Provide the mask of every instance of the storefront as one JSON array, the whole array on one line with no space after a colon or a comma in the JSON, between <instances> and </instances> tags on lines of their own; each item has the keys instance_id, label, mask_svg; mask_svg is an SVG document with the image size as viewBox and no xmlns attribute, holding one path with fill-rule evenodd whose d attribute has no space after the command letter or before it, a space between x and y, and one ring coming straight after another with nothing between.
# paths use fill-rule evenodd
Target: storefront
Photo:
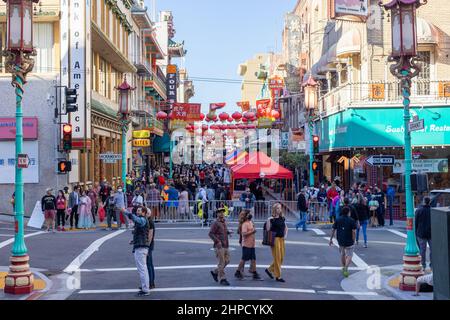
<instances>
[{"instance_id":1,"label":"storefront","mask_svg":"<svg viewBox=\"0 0 450 320\"><path fill-rule=\"evenodd\" d=\"M323 173L329 179L334 179L337 175L346 189L356 182L382 186L392 185L401 186L404 154L403 145L404 138L403 113L403 108L361 108L351 109L330 116L316 123L320 140L320 152L323 157ZM448 171L448 161L450 157L450 107L411 108L411 115L416 115L425 122L425 129L412 133L413 156L413 172L426 173L428 177L429 189L449 188L450 184L450 175ZM391 155L395 157L395 165L386 167L372 166L365 161L372 155Z\"/></svg>"}]
</instances>

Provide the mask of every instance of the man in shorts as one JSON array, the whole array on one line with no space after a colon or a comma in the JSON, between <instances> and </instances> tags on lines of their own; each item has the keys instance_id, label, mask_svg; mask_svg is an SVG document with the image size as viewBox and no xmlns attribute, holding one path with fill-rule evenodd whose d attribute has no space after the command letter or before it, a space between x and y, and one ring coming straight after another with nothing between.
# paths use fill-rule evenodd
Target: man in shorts
<instances>
[{"instance_id":1,"label":"man in shorts","mask_svg":"<svg viewBox=\"0 0 450 320\"><path fill-rule=\"evenodd\" d=\"M341 257L342 270L345 278L349 276L348 268L352 261L357 225L354 219L350 218L350 208L346 206L342 208L341 214L338 219L334 222L329 244L331 246L333 243L333 239L336 232L337 236L337 240L339 245L339 250Z\"/></svg>"}]
</instances>

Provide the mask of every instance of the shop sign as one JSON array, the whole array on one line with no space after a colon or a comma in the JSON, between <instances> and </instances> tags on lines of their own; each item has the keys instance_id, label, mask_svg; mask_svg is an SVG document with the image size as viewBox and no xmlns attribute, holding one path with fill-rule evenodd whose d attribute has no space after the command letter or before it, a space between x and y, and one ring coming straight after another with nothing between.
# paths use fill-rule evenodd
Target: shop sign
<instances>
[{"instance_id":1,"label":"shop sign","mask_svg":"<svg viewBox=\"0 0 450 320\"><path fill-rule=\"evenodd\" d=\"M122 160L122 155L120 154L113 154L111 151L110 153L100 154L99 155L99 159L103 161L105 163L115 163L119 160Z\"/></svg>"},{"instance_id":2,"label":"shop sign","mask_svg":"<svg viewBox=\"0 0 450 320\"><path fill-rule=\"evenodd\" d=\"M15 141L0 141L0 184L10 184L14 183L15 172L16 168ZM23 176L24 183L39 183L39 157L38 140L34 141L24 141L23 147L23 151L26 152L26 157L20 157L17 166L27 162L27 167L26 172Z\"/></svg>"},{"instance_id":3,"label":"shop sign","mask_svg":"<svg viewBox=\"0 0 450 320\"><path fill-rule=\"evenodd\" d=\"M16 134L16 118L0 118L0 140L15 140ZM34 140L38 139L38 119L34 117L24 117L22 126L23 130L23 138L26 140Z\"/></svg>"},{"instance_id":4,"label":"shop sign","mask_svg":"<svg viewBox=\"0 0 450 320\"><path fill-rule=\"evenodd\" d=\"M246 112L250 110L250 102L248 101L244 101L240 102L237 102L237 106L239 106L241 108L242 112Z\"/></svg>"},{"instance_id":5,"label":"shop sign","mask_svg":"<svg viewBox=\"0 0 450 320\"><path fill-rule=\"evenodd\" d=\"M175 65L168 65L167 68L167 74L166 78L167 83L166 84L167 102L169 105L173 105L177 100L177 66Z\"/></svg>"},{"instance_id":6,"label":"shop sign","mask_svg":"<svg viewBox=\"0 0 450 320\"><path fill-rule=\"evenodd\" d=\"M344 15L365 16L365 18L368 14L368 0L335 0L335 11L336 15Z\"/></svg>"},{"instance_id":7,"label":"shop sign","mask_svg":"<svg viewBox=\"0 0 450 320\"><path fill-rule=\"evenodd\" d=\"M133 138L140 139L150 138L150 134L152 133L148 130L140 130L136 131L133 131Z\"/></svg>"},{"instance_id":8,"label":"shop sign","mask_svg":"<svg viewBox=\"0 0 450 320\"><path fill-rule=\"evenodd\" d=\"M412 171L423 173L448 173L448 159L416 159L412 161ZM397 159L394 164L393 173L405 173L405 164L403 159L399 160Z\"/></svg>"},{"instance_id":9,"label":"shop sign","mask_svg":"<svg viewBox=\"0 0 450 320\"><path fill-rule=\"evenodd\" d=\"M133 142L133 147L149 147L150 145L150 140L148 139L134 139Z\"/></svg>"}]
</instances>

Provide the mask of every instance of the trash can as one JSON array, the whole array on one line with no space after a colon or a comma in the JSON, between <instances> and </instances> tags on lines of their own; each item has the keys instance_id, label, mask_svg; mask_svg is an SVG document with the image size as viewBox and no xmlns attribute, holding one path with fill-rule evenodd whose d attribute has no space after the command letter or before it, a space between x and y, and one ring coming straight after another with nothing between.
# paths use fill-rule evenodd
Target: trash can
<instances>
[{"instance_id":1,"label":"trash can","mask_svg":"<svg viewBox=\"0 0 450 320\"><path fill-rule=\"evenodd\" d=\"M450 207L444 207L442 208L432 208L431 213L432 246L432 258L433 280L434 300L450 300Z\"/></svg>"}]
</instances>

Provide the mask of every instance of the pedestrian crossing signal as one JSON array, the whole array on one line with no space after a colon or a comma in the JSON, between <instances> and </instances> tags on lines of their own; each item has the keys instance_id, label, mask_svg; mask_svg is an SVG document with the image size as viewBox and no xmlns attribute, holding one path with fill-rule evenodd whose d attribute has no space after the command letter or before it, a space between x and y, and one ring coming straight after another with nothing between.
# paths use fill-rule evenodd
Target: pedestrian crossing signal
<instances>
[{"instance_id":1,"label":"pedestrian crossing signal","mask_svg":"<svg viewBox=\"0 0 450 320\"><path fill-rule=\"evenodd\" d=\"M318 170L319 166L318 162L314 161L312 164L312 168L315 175L316 174Z\"/></svg>"},{"instance_id":2,"label":"pedestrian crossing signal","mask_svg":"<svg viewBox=\"0 0 450 320\"><path fill-rule=\"evenodd\" d=\"M71 171L71 161L67 161L66 160L62 161L59 161L58 164L58 173L66 173Z\"/></svg>"}]
</instances>

